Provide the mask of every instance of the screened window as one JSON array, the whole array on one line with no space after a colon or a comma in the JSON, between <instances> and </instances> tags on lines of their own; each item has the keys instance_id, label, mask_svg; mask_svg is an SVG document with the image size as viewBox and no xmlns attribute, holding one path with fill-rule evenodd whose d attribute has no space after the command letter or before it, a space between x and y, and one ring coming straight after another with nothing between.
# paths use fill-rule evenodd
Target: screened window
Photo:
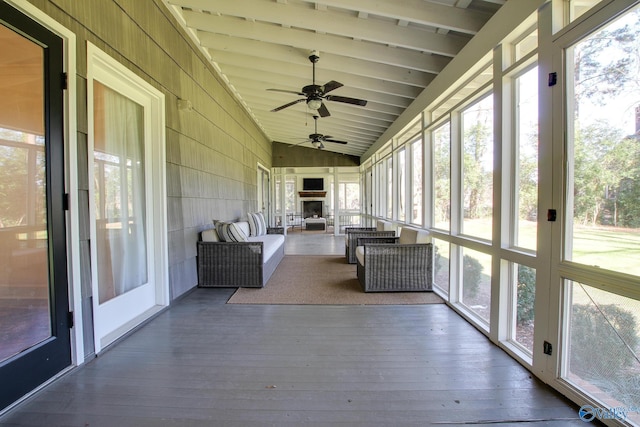
<instances>
[{"instance_id":1,"label":"screened window","mask_svg":"<svg viewBox=\"0 0 640 427\"><path fill-rule=\"evenodd\" d=\"M534 312L534 308L536 284L536 269L524 265L513 263L509 263L509 283L512 290L512 302L511 306L513 310L510 317L511 321L510 328L510 338L521 346L531 356L533 352L534 324L535 317Z\"/></svg>"},{"instance_id":2,"label":"screened window","mask_svg":"<svg viewBox=\"0 0 640 427\"><path fill-rule=\"evenodd\" d=\"M386 185L386 217L392 220L393 216L393 163L392 158L393 157L389 156L386 161L386 174L387 178Z\"/></svg>"},{"instance_id":3,"label":"screened window","mask_svg":"<svg viewBox=\"0 0 640 427\"><path fill-rule=\"evenodd\" d=\"M398 198L398 221L405 221L406 217L406 185L407 181L406 166L406 153L405 149L398 150L398 169L397 176Z\"/></svg>"},{"instance_id":4,"label":"screened window","mask_svg":"<svg viewBox=\"0 0 640 427\"><path fill-rule=\"evenodd\" d=\"M491 266L492 258L490 255L467 248L462 248L462 289L460 301L469 309L477 315L488 324L490 320L491 304Z\"/></svg>"},{"instance_id":5,"label":"screened window","mask_svg":"<svg viewBox=\"0 0 640 427\"><path fill-rule=\"evenodd\" d=\"M434 228L450 231L451 205L450 201L451 193L451 158L450 149L451 145L450 134L450 122L447 122L433 131L432 136L434 155L433 166L434 204Z\"/></svg>"},{"instance_id":6,"label":"screened window","mask_svg":"<svg viewBox=\"0 0 640 427\"><path fill-rule=\"evenodd\" d=\"M565 379L584 389L585 384L591 384L590 391L597 390L597 398L612 407L640 408L639 382L640 362L640 328L637 317L640 312L640 301L613 294L578 282L566 281L570 300L567 333L567 347ZM640 413L631 411L626 414L628 420L640 423Z\"/></svg>"},{"instance_id":7,"label":"screened window","mask_svg":"<svg viewBox=\"0 0 640 427\"><path fill-rule=\"evenodd\" d=\"M411 222L415 224L422 224L422 218L423 214L422 205L423 183L423 145L421 139L411 143L411 172L412 176L411 183L412 207L412 213Z\"/></svg>"},{"instance_id":8,"label":"screened window","mask_svg":"<svg viewBox=\"0 0 640 427\"><path fill-rule=\"evenodd\" d=\"M296 192L295 177L286 176L285 181L285 205L286 213L292 213L296 212L295 202L296 198Z\"/></svg>"},{"instance_id":9,"label":"screened window","mask_svg":"<svg viewBox=\"0 0 640 427\"><path fill-rule=\"evenodd\" d=\"M492 236L493 188L493 100L491 96L487 96L463 111L462 116L462 169L463 225L462 230L465 235L491 240Z\"/></svg>"},{"instance_id":10,"label":"screened window","mask_svg":"<svg viewBox=\"0 0 640 427\"><path fill-rule=\"evenodd\" d=\"M339 184L339 208L342 210L356 210L356 211L360 209L360 187L359 183L355 182L343 182Z\"/></svg>"},{"instance_id":11,"label":"screened window","mask_svg":"<svg viewBox=\"0 0 640 427\"><path fill-rule=\"evenodd\" d=\"M637 258L640 251L640 143L638 118L640 114L640 58L628 53L640 51L640 7L630 12L574 45L569 51L573 53L573 79L567 102L571 105L569 121L573 129L569 144L570 166L568 188L568 242L567 259L582 264L640 276L640 263Z\"/></svg>"},{"instance_id":12,"label":"screened window","mask_svg":"<svg viewBox=\"0 0 640 427\"><path fill-rule=\"evenodd\" d=\"M529 249L535 251L537 246L538 162L538 68L536 67L515 78L516 96L516 103L517 151L515 155L515 171L513 175L516 181L514 187L516 193L512 195L515 205L513 211L512 221L514 221L513 234L513 244L518 247Z\"/></svg>"},{"instance_id":13,"label":"screened window","mask_svg":"<svg viewBox=\"0 0 640 427\"><path fill-rule=\"evenodd\" d=\"M433 239L434 251L433 272L434 270L434 286L441 290L445 295L449 295L450 273L450 244L444 240Z\"/></svg>"}]
</instances>

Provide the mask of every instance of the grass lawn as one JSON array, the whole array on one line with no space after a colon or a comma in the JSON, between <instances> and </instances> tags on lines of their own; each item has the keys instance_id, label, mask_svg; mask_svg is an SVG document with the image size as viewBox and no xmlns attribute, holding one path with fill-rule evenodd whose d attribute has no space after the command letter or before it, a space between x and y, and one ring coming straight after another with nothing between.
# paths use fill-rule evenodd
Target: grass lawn
<instances>
[{"instance_id":1,"label":"grass lawn","mask_svg":"<svg viewBox=\"0 0 640 427\"><path fill-rule=\"evenodd\" d=\"M587 265L592 265L611 270L640 276L640 230L634 229L582 227L575 226L574 231L572 260Z\"/></svg>"}]
</instances>

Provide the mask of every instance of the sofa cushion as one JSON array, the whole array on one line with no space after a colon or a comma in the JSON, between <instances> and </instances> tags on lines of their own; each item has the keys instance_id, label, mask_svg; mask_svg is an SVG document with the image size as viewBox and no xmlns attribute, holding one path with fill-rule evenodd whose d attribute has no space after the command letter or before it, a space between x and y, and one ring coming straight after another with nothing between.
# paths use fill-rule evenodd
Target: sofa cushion
<instances>
[{"instance_id":1,"label":"sofa cushion","mask_svg":"<svg viewBox=\"0 0 640 427\"><path fill-rule=\"evenodd\" d=\"M265 263L276 253L280 246L284 245L285 239L284 235L278 234L266 234L261 236L253 236L248 238L248 242L263 242L263 262Z\"/></svg>"},{"instance_id":2,"label":"sofa cushion","mask_svg":"<svg viewBox=\"0 0 640 427\"><path fill-rule=\"evenodd\" d=\"M216 230L217 229L209 229L201 232L201 240L204 242L218 242L221 240L220 239Z\"/></svg>"},{"instance_id":3,"label":"sofa cushion","mask_svg":"<svg viewBox=\"0 0 640 427\"><path fill-rule=\"evenodd\" d=\"M254 213L248 213L247 217L250 230L250 236L261 236L267 234L267 229L265 220L262 212L258 212Z\"/></svg>"},{"instance_id":4,"label":"sofa cushion","mask_svg":"<svg viewBox=\"0 0 640 427\"><path fill-rule=\"evenodd\" d=\"M248 222L246 221L237 221L236 223L235 221L236 227L238 227L248 238L251 234L250 231L250 227Z\"/></svg>"},{"instance_id":5,"label":"sofa cushion","mask_svg":"<svg viewBox=\"0 0 640 427\"><path fill-rule=\"evenodd\" d=\"M217 232L219 237L221 241L226 242L240 242L247 241L248 237L247 234L239 224L240 223L228 222L218 222L216 225Z\"/></svg>"}]
</instances>

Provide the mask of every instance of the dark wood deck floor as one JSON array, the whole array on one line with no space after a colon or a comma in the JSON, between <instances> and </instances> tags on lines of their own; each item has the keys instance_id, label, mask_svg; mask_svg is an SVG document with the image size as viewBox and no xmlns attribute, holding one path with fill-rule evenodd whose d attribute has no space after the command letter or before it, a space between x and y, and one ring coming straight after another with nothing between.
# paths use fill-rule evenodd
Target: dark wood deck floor
<instances>
[{"instance_id":1,"label":"dark wood deck floor","mask_svg":"<svg viewBox=\"0 0 640 427\"><path fill-rule=\"evenodd\" d=\"M78 426L82 427L169 426L247 426L258 425L289 426L410 426L486 424L540 426L582 426L576 407L533 378L529 373L444 304L417 306L261 306L223 304L234 290L220 289L197 289L164 313L91 362L65 376L0 419L2 426Z\"/></svg>"}]
</instances>

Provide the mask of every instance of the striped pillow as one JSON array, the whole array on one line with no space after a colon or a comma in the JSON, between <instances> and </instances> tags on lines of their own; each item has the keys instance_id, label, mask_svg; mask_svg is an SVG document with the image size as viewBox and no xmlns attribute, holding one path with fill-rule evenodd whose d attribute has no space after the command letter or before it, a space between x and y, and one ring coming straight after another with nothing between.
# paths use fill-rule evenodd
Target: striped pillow
<instances>
[{"instance_id":1,"label":"striped pillow","mask_svg":"<svg viewBox=\"0 0 640 427\"><path fill-rule=\"evenodd\" d=\"M232 222L219 222L215 225L220 239L225 242L242 242L247 241L248 237L242 229Z\"/></svg>"},{"instance_id":2,"label":"striped pillow","mask_svg":"<svg viewBox=\"0 0 640 427\"><path fill-rule=\"evenodd\" d=\"M255 213L248 213L248 221L250 228L250 236L261 236L267 234L266 223L262 212Z\"/></svg>"}]
</instances>

